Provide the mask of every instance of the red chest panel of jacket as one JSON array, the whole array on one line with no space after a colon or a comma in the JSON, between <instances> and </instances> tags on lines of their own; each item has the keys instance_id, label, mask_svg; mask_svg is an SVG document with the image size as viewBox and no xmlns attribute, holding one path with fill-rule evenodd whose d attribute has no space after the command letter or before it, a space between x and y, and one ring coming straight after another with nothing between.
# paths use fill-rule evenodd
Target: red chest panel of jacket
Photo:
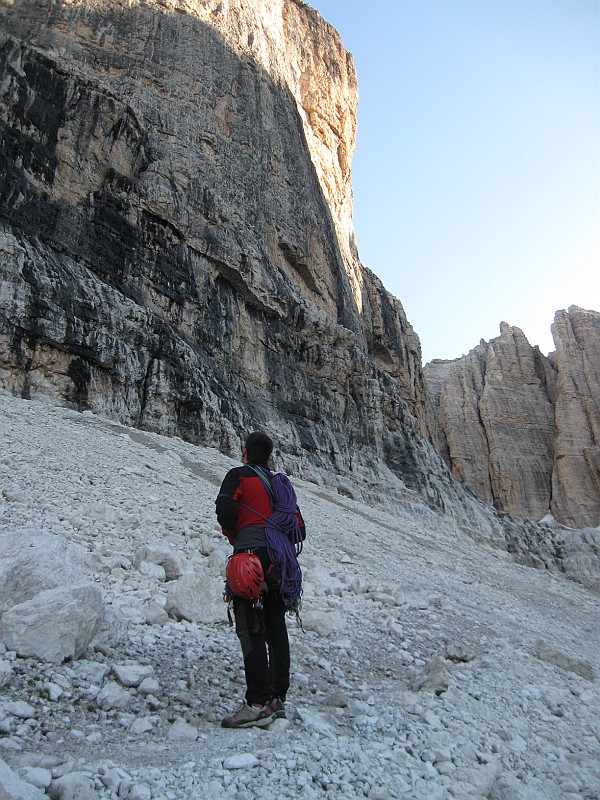
<instances>
[{"instance_id":1,"label":"red chest panel of jacket","mask_svg":"<svg viewBox=\"0 0 600 800\"><path fill-rule=\"evenodd\" d=\"M238 503L237 518L237 528L236 532L245 527L252 525L265 525L266 521L273 513L268 493L259 477L249 477L241 476L239 485L232 499Z\"/></svg>"}]
</instances>

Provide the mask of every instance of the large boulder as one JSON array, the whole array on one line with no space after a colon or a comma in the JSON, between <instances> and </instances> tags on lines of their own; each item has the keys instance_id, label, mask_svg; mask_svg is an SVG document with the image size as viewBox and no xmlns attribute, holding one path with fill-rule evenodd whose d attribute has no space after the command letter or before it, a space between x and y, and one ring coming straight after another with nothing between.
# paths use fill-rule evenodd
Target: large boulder
<instances>
[{"instance_id":1,"label":"large boulder","mask_svg":"<svg viewBox=\"0 0 600 800\"><path fill-rule=\"evenodd\" d=\"M161 544L149 544L142 547L136 552L134 564L140 570L145 562L159 566L164 569L165 575L167 581L176 580L182 576L184 571L180 561L181 557L177 552L166 546Z\"/></svg>"},{"instance_id":2,"label":"large boulder","mask_svg":"<svg viewBox=\"0 0 600 800\"><path fill-rule=\"evenodd\" d=\"M24 781L0 758L0 797L3 800L42 800L46 797L45 793L35 787L31 784Z\"/></svg>"},{"instance_id":3,"label":"large boulder","mask_svg":"<svg viewBox=\"0 0 600 800\"><path fill-rule=\"evenodd\" d=\"M93 787L93 782L87 773L83 772L72 772L64 775L52 782L48 790L49 796L54 800L98 800L99 795Z\"/></svg>"},{"instance_id":4,"label":"large boulder","mask_svg":"<svg viewBox=\"0 0 600 800\"><path fill-rule=\"evenodd\" d=\"M223 580L211 574L205 568L199 567L196 571L187 573L173 584L169 590L165 606L165 610L172 616L178 619L185 619L196 622L207 623L223 622L226 618L226 610L223 601L223 594L224 584Z\"/></svg>"},{"instance_id":5,"label":"large boulder","mask_svg":"<svg viewBox=\"0 0 600 800\"><path fill-rule=\"evenodd\" d=\"M8 649L16 651L20 657L34 657L54 663L81 656L92 639L99 632L104 616L104 605L100 589L90 582L82 551L76 546L55 535L44 533L16 533L0 535L0 639Z\"/></svg>"},{"instance_id":6,"label":"large boulder","mask_svg":"<svg viewBox=\"0 0 600 800\"><path fill-rule=\"evenodd\" d=\"M4 613L0 619L0 639L9 650L15 650L20 657L34 657L47 662L56 663L81 656L101 626L104 616L104 606L100 589L91 583L77 586L63 586L38 592L32 599L16 605Z\"/></svg>"},{"instance_id":7,"label":"large boulder","mask_svg":"<svg viewBox=\"0 0 600 800\"><path fill-rule=\"evenodd\" d=\"M0 615L15 605L28 601L42 591L65 585L81 584L85 579L85 565L83 555L79 549L59 536L46 533L26 533L20 532L0 535Z\"/></svg>"}]
</instances>

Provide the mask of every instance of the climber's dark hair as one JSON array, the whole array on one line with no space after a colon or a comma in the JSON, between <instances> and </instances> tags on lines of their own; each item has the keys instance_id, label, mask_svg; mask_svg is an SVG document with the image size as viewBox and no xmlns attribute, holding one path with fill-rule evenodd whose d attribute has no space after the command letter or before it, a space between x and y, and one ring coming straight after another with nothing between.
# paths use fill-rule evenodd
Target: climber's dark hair
<instances>
[{"instance_id":1,"label":"climber's dark hair","mask_svg":"<svg viewBox=\"0 0 600 800\"><path fill-rule=\"evenodd\" d=\"M249 434L245 442L246 456L249 462L267 463L272 453L274 445L270 437L265 433L260 431Z\"/></svg>"}]
</instances>

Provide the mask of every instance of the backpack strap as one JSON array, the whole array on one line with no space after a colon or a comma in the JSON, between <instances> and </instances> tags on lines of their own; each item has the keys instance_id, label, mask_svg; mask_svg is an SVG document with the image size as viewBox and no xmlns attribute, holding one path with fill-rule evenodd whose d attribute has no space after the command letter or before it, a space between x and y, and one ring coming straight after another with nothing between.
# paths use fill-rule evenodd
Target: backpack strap
<instances>
[{"instance_id":1,"label":"backpack strap","mask_svg":"<svg viewBox=\"0 0 600 800\"><path fill-rule=\"evenodd\" d=\"M267 470L256 465L248 464L247 466L255 472L261 481L268 494L271 501L271 505L273 505L274 494L273 489L271 485L271 480L272 474Z\"/></svg>"}]
</instances>

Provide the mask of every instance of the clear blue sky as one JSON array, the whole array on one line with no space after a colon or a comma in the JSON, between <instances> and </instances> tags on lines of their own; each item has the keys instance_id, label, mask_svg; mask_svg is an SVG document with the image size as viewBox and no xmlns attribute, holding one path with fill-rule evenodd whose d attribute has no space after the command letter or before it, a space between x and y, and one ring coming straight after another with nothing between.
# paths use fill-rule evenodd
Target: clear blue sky
<instances>
[{"instance_id":1,"label":"clear blue sky","mask_svg":"<svg viewBox=\"0 0 600 800\"><path fill-rule=\"evenodd\" d=\"M424 363L434 358L455 358L475 347L481 339L498 337L501 320L518 327L546 354L554 349L550 332L555 311L573 304L600 312L600 1L594 0L313 0L312 5L341 33L345 48L354 54L360 92L357 149L353 162L354 220L360 258L402 302L409 319L421 339Z\"/></svg>"}]
</instances>

